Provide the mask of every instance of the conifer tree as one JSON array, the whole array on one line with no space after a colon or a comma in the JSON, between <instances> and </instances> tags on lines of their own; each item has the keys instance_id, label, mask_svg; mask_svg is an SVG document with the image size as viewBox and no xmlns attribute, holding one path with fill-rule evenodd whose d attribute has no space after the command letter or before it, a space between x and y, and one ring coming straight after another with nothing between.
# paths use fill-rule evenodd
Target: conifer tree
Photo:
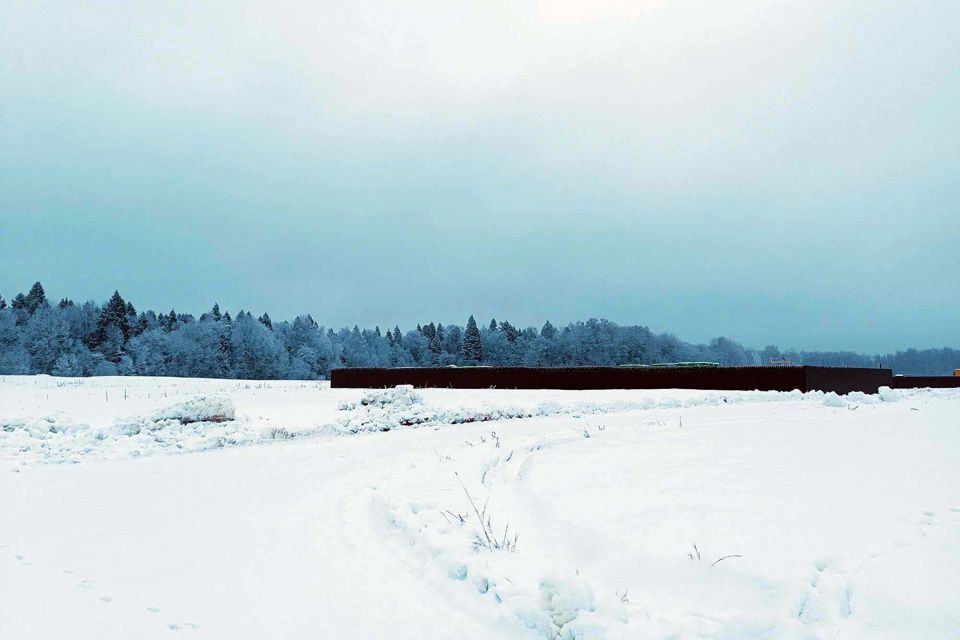
<instances>
[{"instance_id":1,"label":"conifer tree","mask_svg":"<svg viewBox=\"0 0 960 640\"><path fill-rule=\"evenodd\" d=\"M223 317L218 303L214 303L211 312L212 318L213 316L214 321L219 322L221 321Z\"/></svg>"},{"instance_id":2,"label":"conifer tree","mask_svg":"<svg viewBox=\"0 0 960 640\"><path fill-rule=\"evenodd\" d=\"M129 329L127 336L127 338L134 336L139 335L140 331L140 327L138 319L138 315L136 309L132 303L128 301L126 304L126 316Z\"/></svg>"},{"instance_id":3,"label":"conifer tree","mask_svg":"<svg viewBox=\"0 0 960 640\"><path fill-rule=\"evenodd\" d=\"M155 319L152 310L148 312L141 312L137 317L135 334L139 335L151 327L151 318Z\"/></svg>"},{"instance_id":4,"label":"conifer tree","mask_svg":"<svg viewBox=\"0 0 960 640\"><path fill-rule=\"evenodd\" d=\"M273 329L273 324L267 312L264 312L259 318L258 320L269 329L272 331Z\"/></svg>"},{"instance_id":5,"label":"conifer tree","mask_svg":"<svg viewBox=\"0 0 960 640\"><path fill-rule=\"evenodd\" d=\"M495 319L491 319L489 326L489 330L492 331L497 331L498 327L498 323Z\"/></svg>"},{"instance_id":6,"label":"conifer tree","mask_svg":"<svg viewBox=\"0 0 960 640\"><path fill-rule=\"evenodd\" d=\"M430 339L428 346L431 354L432 365L436 366L440 364L440 359L443 349L443 343L442 339L438 333L434 331L433 335Z\"/></svg>"},{"instance_id":7,"label":"conifer tree","mask_svg":"<svg viewBox=\"0 0 960 640\"><path fill-rule=\"evenodd\" d=\"M541 336L549 340L554 339L557 335L557 331L548 319L543 326L541 330Z\"/></svg>"},{"instance_id":8,"label":"conifer tree","mask_svg":"<svg viewBox=\"0 0 960 640\"><path fill-rule=\"evenodd\" d=\"M481 336L474 317L471 315L468 320L467 326L464 333L462 351L462 356L465 361L473 363L479 363L482 359L482 343Z\"/></svg>"},{"instance_id":9,"label":"conifer tree","mask_svg":"<svg viewBox=\"0 0 960 640\"><path fill-rule=\"evenodd\" d=\"M116 289L114 293L101 313L98 323L98 331L107 325L112 324L119 328L123 335L125 340L129 338L130 334L129 318L128 317L132 305L128 305Z\"/></svg>"},{"instance_id":10,"label":"conifer tree","mask_svg":"<svg viewBox=\"0 0 960 640\"><path fill-rule=\"evenodd\" d=\"M29 292L25 298L25 306L29 313L31 314L35 313L38 308L48 306L48 304L42 284L39 281L34 283Z\"/></svg>"},{"instance_id":11,"label":"conifer tree","mask_svg":"<svg viewBox=\"0 0 960 640\"><path fill-rule=\"evenodd\" d=\"M23 293L18 293L12 301L11 306L13 310L21 310L26 309L27 304L26 299Z\"/></svg>"},{"instance_id":12,"label":"conifer tree","mask_svg":"<svg viewBox=\"0 0 960 640\"><path fill-rule=\"evenodd\" d=\"M0 296L0 310L6 309L7 308L7 304L5 300L3 298L1 294Z\"/></svg>"},{"instance_id":13,"label":"conifer tree","mask_svg":"<svg viewBox=\"0 0 960 640\"><path fill-rule=\"evenodd\" d=\"M229 365L229 356L231 351L230 336L225 332L219 335L218 342L218 346L220 354L226 356L227 368Z\"/></svg>"},{"instance_id":14,"label":"conifer tree","mask_svg":"<svg viewBox=\"0 0 960 640\"><path fill-rule=\"evenodd\" d=\"M499 330L505 334L509 342L514 342L519 336L521 332L515 327L506 321L501 321L499 324Z\"/></svg>"},{"instance_id":15,"label":"conifer tree","mask_svg":"<svg viewBox=\"0 0 960 640\"><path fill-rule=\"evenodd\" d=\"M96 329L85 339L91 349L104 351L104 356L111 362L118 362L123 346L130 337L130 328L127 313L127 306L119 292L115 291L113 295L102 310L99 316Z\"/></svg>"},{"instance_id":16,"label":"conifer tree","mask_svg":"<svg viewBox=\"0 0 960 640\"><path fill-rule=\"evenodd\" d=\"M178 317L176 312L174 308L171 308L166 320L166 325L165 323L164 329L168 332L174 331L177 327L177 323Z\"/></svg>"}]
</instances>

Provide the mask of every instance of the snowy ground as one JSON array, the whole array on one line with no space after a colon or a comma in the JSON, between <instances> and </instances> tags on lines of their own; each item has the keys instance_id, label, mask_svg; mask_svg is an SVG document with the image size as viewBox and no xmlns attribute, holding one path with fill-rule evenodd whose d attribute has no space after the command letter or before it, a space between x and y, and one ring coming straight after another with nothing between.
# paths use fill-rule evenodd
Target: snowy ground
<instances>
[{"instance_id":1,"label":"snowy ground","mask_svg":"<svg viewBox=\"0 0 960 640\"><path fill-rule=\"evenodd\" d=\"M885 392L879 396L678 391L398 391L370 394L313 383L110 378L71 380L37 377L0 378L0 637L5 638L354 638L960 638L960 391Z\"/></svg>"}]
</instances>

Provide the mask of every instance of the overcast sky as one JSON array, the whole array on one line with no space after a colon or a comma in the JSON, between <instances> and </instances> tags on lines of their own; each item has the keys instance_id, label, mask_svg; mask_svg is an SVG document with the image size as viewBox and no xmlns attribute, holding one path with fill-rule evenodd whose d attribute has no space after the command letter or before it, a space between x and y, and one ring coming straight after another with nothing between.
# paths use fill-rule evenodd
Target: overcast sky
<instances>
[{"instance_id":1,"label":"overcast sky","mask_svg":"<svg viewBox=\"0 0 960 640\"><path fill-rule=\"evenodd\" d=\"M216 301L228 309L268 310L275 319L309 312L323 325L408 326L418 322L505 319L521 325L604 317L701 341L725 334L752 346L879 351L960 344L960 1L683 0L311 2L65 2L3 0L0 13L0 293L8 299L40 279L52 297L105 300L115 288L139 306L199 313Z\"/></svg>"}]
</instances>

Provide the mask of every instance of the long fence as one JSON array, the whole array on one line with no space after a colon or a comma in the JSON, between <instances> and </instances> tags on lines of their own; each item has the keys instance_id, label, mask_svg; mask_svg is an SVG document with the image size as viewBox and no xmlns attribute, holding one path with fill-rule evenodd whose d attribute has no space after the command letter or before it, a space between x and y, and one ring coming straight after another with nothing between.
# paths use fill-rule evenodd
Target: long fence
<instances>
[{"instance_id":1,"label":"long fence","mask_svg":"<svg viewBox=\"0 0 960 640\"><path fill-rule=\"evenodd\" d=\"M960 388L960 376L895 376L892 381L891 387L896 389L917 388Z\"/></svg>"},{"instance_id":2,"label":"long fence","mask_svg":"<svg viewBox=\"0 0 960 640\"><path fill-rule=\"evenodd\" d=\"M890 369L844 368L809 366L770 366L760 367L686 368L575 367L567 368L473 367L348 368L332 370L331 386L338 388L381 388L407 384L419 387L475 389L491 388L589 390L594 389L645 389L668 388L714 390L813 391L831 391L842 394L857 391L875 394L882 385L897 388L928 387L960 387L960 378L944 377L894 377Z\"/></svg>"}]
</instances>

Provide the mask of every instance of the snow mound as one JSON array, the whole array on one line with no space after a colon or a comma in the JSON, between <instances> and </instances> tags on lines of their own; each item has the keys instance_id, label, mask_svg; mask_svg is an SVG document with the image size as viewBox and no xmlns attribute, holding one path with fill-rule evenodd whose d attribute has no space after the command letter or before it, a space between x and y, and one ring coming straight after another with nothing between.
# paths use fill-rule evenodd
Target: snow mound
<instances>
[{"instance_id":1,"label":"snow mound","mask_svg":"<svg viewBox=\"0 0 960 640\"><path fill-rule=\"evenodd\" d=\"M339 409L346 412L334 425L319 425L318 429L340 434L386 431L404 427L432 427L504 420L569 415L576 416L645 410L667 409L711 405L820 399L824 395L820 392L805 394L798 391L788 392L762 391L728 393L711 391L684 397L665 396L661 397L648 397L635 401L618 401L603 403L583 401L566 404L549 401L531 407L486 405L481 407L463 407L452 409L443 409L432 406L411 385L402 385L391 389L374 390L365 394L359 402L340 404ZM846 406L846 399L840 398L841 406Z\"/></svg>"},{"instance_id":2,"label":"snow mound","mask_svg":"<svg viewBox=\"0 0 960 640\"><path fill-rule=\"evenodd\" d=\"M900 392L889 387L885 386L879 388L878 394L879 398L882 402L898 402L901 398Z\"/></svg>"},{"instance_id":3,"label":"snow mound","mask_svg":"<svg viewBox=\"0 0 960 640\"><path fill-rule=\"evenodd\" d=\"M236 411L233 403L228 397L199 395L146 415L134 415L115 420L110 425L95 427L76 421L62 413L18 419L4 419L0 424L0 452L24 460L52 462L77 462L86 457L111 458L195 451L250 444L272 438L257 431L244 422L236 423Z\"/></svg>"},{"instance_id":4,"label":"snow mound","mask_svg":"<svg viewBox=\"0 0 960 640\"><path fill-rule=\"evenodd\" d=\"M364 395L359 404L365 406L376 406L382 408L388 406L411 406L425 403L424 402L422 395L416 392L412 385L399 385L392 389L376 390Z\"/></svg>"},{"instance_id":5,"label":"snow mound","mask_svg":"<svg viewBox=\"0 0 960 640\"><path fill-rule=\"evenodd\" d=\"M360 407L368 407L380 409L406 407L424 404L423 396L414 390L413 385L398 385L393 388L372 390L367 392L358 403L341 403L338 408L342 411L354 410Z\"/></svg>"},{"instance_id":6,"label":"snow mound","mask_svg":"<svg viewBox=\"0 0 960 640\"><path fill-rule=\"evenodd\" d=\"M152 420L156 421L165 420L176 420L184 425L199 422L209 422L218 423L235 420L235 408L233 403L229 398L222 396L211 396L201 395L153 413Z\"/></svg>"},{"instance_id":7,"label":"snow mound","mask_svg":"<svg viewBox=\"0 0 960 640\"><path fill-rule=\"evenodd\" d=\"M841 408L848 406L848 399L833 392L827 392L824 396L823 404L824 406Z\"/></svg>"},{"instance_id":8,"label":"snow mound","mask_svg":"<svg viewBox=\"0 0 960 640\"><path fill-rule=\"evenodd\" d=\"M827 392L823 394L823 404L828 407L847 408L853 409L860 405L874 405L882 403L898 402L902 397L899 391L884 386L879 388L878 393L874 394L869 394L861 392L854 392L844 395L839 395L833 392Z\"/></svg>"},{"instance_id":9,"label":"snow mound","mask_svg":"<svg viewBox=\"0 0 960 640\"><path fill-rule=\"evenodd\" d=\"M11 433L21 433L30 438L41 440L60 434L68 434L87 427L87 425L72 422L68 417L60 413L33 418L0 420L0 432Z\"/></svg>"}]
</instances>

